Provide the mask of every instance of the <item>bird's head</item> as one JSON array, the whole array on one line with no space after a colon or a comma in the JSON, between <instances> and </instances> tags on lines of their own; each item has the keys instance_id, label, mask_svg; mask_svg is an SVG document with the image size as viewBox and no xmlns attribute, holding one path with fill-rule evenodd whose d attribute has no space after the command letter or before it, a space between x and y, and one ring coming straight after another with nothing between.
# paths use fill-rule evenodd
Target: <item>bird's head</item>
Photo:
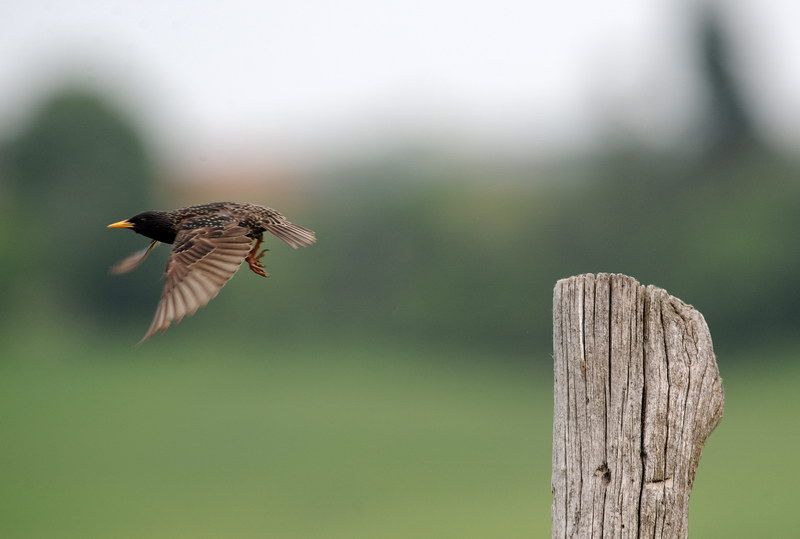
<instances>
[{"instance_id":1,"label":"bird's head","mask_svg":"<svg viewBox=\"0 0 800 539\"><path fill-rule=\"evenodd\" d=\"M176 235L176 230L169 213L160 211L148 211L136 215L128 219L108 225L108 228L129 228L137 233L160 242L169 244L173 243Z\"/></svg>"}]
</instances>

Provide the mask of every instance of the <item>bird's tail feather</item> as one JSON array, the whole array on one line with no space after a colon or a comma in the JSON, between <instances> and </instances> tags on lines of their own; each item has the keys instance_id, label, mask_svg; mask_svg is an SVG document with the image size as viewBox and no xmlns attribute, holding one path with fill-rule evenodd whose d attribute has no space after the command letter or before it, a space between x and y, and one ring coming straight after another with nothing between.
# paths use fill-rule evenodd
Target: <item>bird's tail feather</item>
<instances>
[{"instance_id":1,"label":"bird's tail feather","mask_svg":"<svg viewBox=\"0 0 800 539\"><path fill-rule=\"evenodd\" d=\"M271 226L266 229L272 234L294 248L305 247L314 244L316 241L315 231L290 223L285 224Z\"/></svg>"}]
</instances>

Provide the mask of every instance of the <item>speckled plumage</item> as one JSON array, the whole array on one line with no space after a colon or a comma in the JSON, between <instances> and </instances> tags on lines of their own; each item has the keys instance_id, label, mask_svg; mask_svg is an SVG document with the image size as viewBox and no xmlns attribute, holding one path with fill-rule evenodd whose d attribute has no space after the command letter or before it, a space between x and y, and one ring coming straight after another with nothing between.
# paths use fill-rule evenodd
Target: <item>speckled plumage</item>
<instances>
[{"instance_id":1,"label":"speckled plumage","mask_svg":"<svg viewBox=\"0 0 800 539\"><path fill-rule=\"evenodd\" d=\"M117 274L131 271L140 265L158 243L172 244L173 248L165 272L165 282L161 298L153 321L142 342L158 331L164 331L174 322L178 322L209 302L236 272L243 261L247 261L252 272L265 277L269 277L260 261L266 251L256 254L263 240L263 232L269 232L294 248L303 247L316 243L314 231L293 224L275 209L247 203L215 202L168 211L149 211L108 226L112 228L130 228L152 240L148 247L126 258L111 268L111 273Z\"/></svg>"}]
</instances>

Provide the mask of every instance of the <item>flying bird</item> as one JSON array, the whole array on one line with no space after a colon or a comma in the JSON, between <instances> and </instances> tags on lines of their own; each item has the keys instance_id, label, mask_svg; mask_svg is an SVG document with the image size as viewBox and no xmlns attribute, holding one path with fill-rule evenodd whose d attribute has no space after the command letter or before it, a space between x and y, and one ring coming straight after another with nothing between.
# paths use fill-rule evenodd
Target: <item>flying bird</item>
<instances>
[{"instance_id":1,"label":"flying bird","mask_svg":"<svg viewBox=\"0 0 800 539\"><path fill-rule=\"evenodd\" d=\"M168 211L146 211L128 219L110 224L107 228L128 228L153 240L146 248L127 257L112 267L109 273L120 274L128 272L139 266L159 243L172 244L172 250L165 271L163 291L151 325L140 344L159 331L164 331L173 323L178 323L186 316L191 315L214 298L245 260L253 272L263 277L269 277L261 261L267 249L258 252L263 240L263 232L269 232L293 248L306 247L316 242L315 232L292 223L276 210L254 204L230 202L216 202Z\"/></svg>"}]
</instances>

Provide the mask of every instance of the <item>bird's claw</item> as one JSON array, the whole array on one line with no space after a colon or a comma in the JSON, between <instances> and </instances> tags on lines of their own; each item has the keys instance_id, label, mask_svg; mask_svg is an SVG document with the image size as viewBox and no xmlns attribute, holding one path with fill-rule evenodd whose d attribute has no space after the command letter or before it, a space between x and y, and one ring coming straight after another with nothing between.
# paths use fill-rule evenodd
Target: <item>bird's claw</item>
<instances>
[{"instance_id":1,"label":"bird's claw","mask_svg":"<svg viewBox=\"0 0 800 539\"><path fill-rule=\"evenodd\" d=\"M251 270L258 275L267 278L270 276L265 270L264 266L256 259L252 259L247 261Z\"/></svg>"},{"instance_id":2,"label":"bird's claw","mask_svg":"<svg viewBox=\"0 0 800 539\"><path fill-rule=\"evenodd\" d=\"M264 265L260 261L261 258L263 258L268 249L264 249L262 252L255 256L254 257L254 253L250 255L246 258L250 268L254 273L263 277L268 278L269 274L265 270Z\"/></svg>"}]
</instances>

